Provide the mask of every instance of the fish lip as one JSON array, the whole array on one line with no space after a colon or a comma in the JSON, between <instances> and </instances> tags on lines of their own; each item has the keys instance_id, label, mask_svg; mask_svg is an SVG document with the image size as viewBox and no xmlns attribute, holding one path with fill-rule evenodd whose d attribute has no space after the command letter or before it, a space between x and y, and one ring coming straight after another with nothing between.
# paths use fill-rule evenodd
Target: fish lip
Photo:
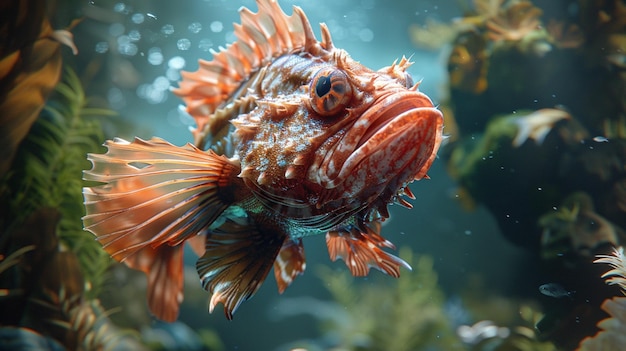
<instances>
[{"instance_id":1,"label":"fish lip","mask_svg":"<svg viewBox=\"0 0 626 351\"><path fill-rule=\"evenodd\" d=\"M374 170L373 166L361 166L362 162L373 163L378 162L392 165L393 171L382 174L376 174L382 183L402 173L406 173L402 177L409 181L407 174L413 172L410 176L418 179L422 177L432 161L442 139L443 114L434 107L430 99L421 92L408 90L400 91L395 90L381 96L353 123L336 147L326 158L326 162L322 165L323 173L318 173L320 184L328 188L334 188L352 175L356 170L369 167L368 172L378 172L385 167ZM387 157L380 157L385 152ZM421 162L414 162L417 158Z\"/></svg>"},{"instance_id":2,"label":"fish lip","mask_svg":"<svg viewBox=\"0 0 626 351\"><path fill-rule=\"evenodd\" d=\"M425 94L415 91L404 91L391 93L378 99L358 120L373 120L365 132L361 136L358 143L356 144L355 151L359 149L364 144L370 140L375 134L383 132L384 129L389 123L398 118L407 116L409 112L415 113L417 110L427 108L434 108L431 100Z\"/></svg>"}]
</instances>

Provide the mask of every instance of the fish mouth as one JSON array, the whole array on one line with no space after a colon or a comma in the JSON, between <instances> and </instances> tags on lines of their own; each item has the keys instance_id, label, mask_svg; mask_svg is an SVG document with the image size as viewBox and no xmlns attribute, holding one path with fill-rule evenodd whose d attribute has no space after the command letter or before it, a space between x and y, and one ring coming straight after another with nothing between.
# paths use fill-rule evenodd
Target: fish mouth
<instances>
[{"instance_id":1,"label":"fish mouth","mask_svg":"<svg viewBox=\"0 0 626 351\"><path fill-rule=\"evenodd\" d=\"M426 95L420 92L408 90L388 93L378 98L351 126L332 152L326 155L324 173L319 179L325 188L333 188L349 179L354 194L359 188L389 183L392 179L404 183L423 177L434 159L442 138L443 116Z\"/></svg>"}]
</instances>

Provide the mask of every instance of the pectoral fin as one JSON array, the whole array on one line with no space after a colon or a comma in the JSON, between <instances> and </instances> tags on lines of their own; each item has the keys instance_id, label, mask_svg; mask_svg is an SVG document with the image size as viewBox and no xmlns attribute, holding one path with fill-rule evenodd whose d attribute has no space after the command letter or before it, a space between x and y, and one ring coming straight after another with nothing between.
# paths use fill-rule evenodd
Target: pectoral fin
<instances>
[{"instance_id":1,"label":"pectoral fin","mask_svg":"<svg viewBox=\"0 0 626 351\"><path fill-rule=\"evenodd\" d=\"M283 293L286 288L290 285L295 277L302 274L306 268L306 264L302 239L287 239L283 244L274 263L274 274L278 287L279 293Z\"/></svg>"},{"instance_id":2,"label":"pectoral fin","mask_svg":"<svg viewBox=\"0 0 626 351\"><path fill-rule=\"evenodd\" d=\"M362 231L353 226L350 227L328 232L326 238L329 254L332 261L334 261L338 258L342 258L354 276L366 276L369 272L370 267L375 268L387 274L397 278L400 274L400 267L404 267L410 270L412 268L403 260L382 250L380 247L395 248L392 243L384 239L375 230L380 226L371 226Z\"/></svg>"}]
</instances>

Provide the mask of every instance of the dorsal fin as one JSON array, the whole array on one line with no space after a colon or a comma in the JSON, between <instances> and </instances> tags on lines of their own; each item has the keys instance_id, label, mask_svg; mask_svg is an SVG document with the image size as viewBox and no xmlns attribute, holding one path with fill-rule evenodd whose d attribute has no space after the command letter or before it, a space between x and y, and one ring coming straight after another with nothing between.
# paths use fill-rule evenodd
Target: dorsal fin
<instances>
[{"instance_id":1,"label":"dorsal fin","mask_svg":"<svg viewBox=\"0 0 626 351\"><path fill-rule=\"evenodd\" d=\"M244 7L239 10L242 24L234 24L237 40L225 49L221 48L219 52L213 52L214 56L212 61L199 60L199 69L194 72L182 72L183 79L178 89L173 89L174 93L182 98L187 106L187 112L195 119L197 127L194 136L205 128L206 123L211 123L211 117L215 111L250 75L276 58L289 53L307 52L315 56L325 56L330 54L334 47L326 25L321 25L323 41L318 42L306 16L299 7L293 6L293 15L287 16L275 0L257 0L258 12L254 13Z\"/></svg>"}]
</instances>

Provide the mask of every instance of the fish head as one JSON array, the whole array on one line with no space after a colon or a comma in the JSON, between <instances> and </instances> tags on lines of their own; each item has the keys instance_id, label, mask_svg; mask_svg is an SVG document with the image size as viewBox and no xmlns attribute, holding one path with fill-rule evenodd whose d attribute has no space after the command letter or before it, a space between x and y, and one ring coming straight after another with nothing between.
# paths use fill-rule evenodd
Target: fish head
<instances>
[{"instance_id":1,"label":"fish head","mask_svg":"<svg viewBox=\"0 0 626 351\"><path fill-rule=\"evenodd\" d=\"M259 91L263 96L256 101L257 107L233 121L241 148L242 176L255 188L279 201L333 211L344 209L352 211L356 208L365 208L377 201L386 204L403 191L410 181L423 178L434 159L442 139L443 116L427 96L419 91L406 69L411 65L406 58L376 72L353 60L344 51L336 50L327 61L306 63L302 57L292 57L276 61L282 68L282 75L272 76L272 65L268 69L266 82Z\"/></svg>"}]
</instances>

